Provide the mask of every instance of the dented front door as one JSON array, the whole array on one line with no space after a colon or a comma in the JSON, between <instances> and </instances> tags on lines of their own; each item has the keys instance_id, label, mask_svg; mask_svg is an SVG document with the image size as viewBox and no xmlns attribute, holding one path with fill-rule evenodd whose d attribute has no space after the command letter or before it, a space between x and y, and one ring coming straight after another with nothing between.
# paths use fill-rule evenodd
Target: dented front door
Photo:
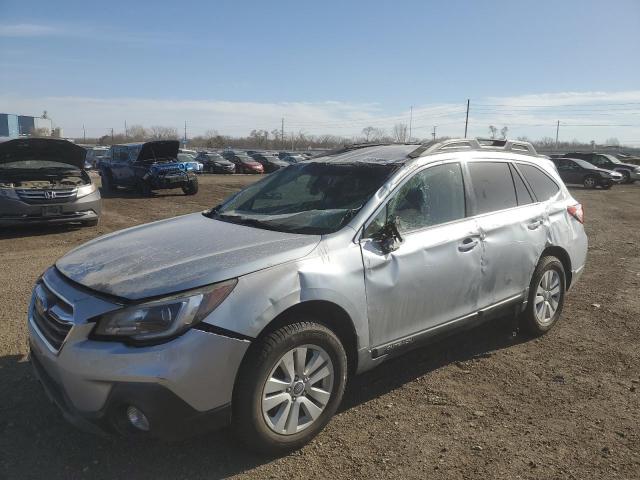
<instances>
[{"instance_id":1,"label":"dented front door","mask_svg":"<svg viewBox=\"0 0 640 480\"><path fill-rule=\"evenodd\" d=\"M371 345L380 346L464 316L476 310L480 280L481 245L475 220L468 219L434 227L404 235L402 243L397 250L387 254L381 252L374 241L367 240L362 243Z\"/></svg>"}]
</instances>

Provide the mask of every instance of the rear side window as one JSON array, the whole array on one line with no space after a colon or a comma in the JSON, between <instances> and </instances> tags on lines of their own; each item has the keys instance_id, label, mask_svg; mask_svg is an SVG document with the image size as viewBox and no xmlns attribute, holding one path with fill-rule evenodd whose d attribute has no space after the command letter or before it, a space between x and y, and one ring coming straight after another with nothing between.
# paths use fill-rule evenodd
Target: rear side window
<instances>
[{"instance_id":1,"label":"rear side window","mask_svg":"<svg viewBox=\"0 0 640 480\"><path fill-rule=\"evenodd\" d=\"M468 164L471 178L472 188L475 194L476 204L476 213L481 214L516 207L518 204L513 180L511 174L509 164L500 162L472 162Z\"/></svg>"},{"instance_id":2,"label":"rear side window","mask_svg":"<svg viewBox=\"0 0 640 480\"><path fill-rule=\"evenodd\" d=\"M524 205L528 204L533 203L533 199L520 175L512 164L510 168L515 187L517 200L518 205Z\"/></svg>"},{"instance_id":3,"label":"rear side window","mask_svg":"<svg viewBox=\"0 0 640 480\"><path fill-rule=\"evenodd\" d=\"M536 167L524 164L518 164L518 167L531 187L538 201L546 201L559 191L558 185L546 174Z\"/></svg>"}]
</instances>

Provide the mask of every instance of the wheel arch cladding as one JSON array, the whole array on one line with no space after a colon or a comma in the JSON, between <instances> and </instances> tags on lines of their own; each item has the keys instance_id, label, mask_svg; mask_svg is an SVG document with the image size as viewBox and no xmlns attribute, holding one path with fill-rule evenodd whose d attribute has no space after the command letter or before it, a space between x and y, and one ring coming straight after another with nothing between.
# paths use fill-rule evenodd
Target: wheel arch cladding
<instances>
[{"instance_id":1,"label":"wheel arch cladding","mask_svg":"<svg viewBox=\"0 0 640 480\"><path fill-rule=\"evenodd\" d=\"M561 247L557 246L552 246L545 248L540 258L547 256L553 256L558 258L562 264L565 271L565 282L567 291L570 287L572 278L571 261L569 255L567 251Z\"/></svg>"}]
</instances>

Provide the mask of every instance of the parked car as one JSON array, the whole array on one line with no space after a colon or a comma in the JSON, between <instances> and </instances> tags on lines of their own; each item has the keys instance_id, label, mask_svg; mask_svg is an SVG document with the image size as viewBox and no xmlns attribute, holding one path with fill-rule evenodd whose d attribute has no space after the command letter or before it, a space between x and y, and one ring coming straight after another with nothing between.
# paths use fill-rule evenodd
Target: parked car
<instances>
[{"instance_id":1,"label":"parked car","mask_svg":"<svg viewBox=\"0 0 640 480\"><path fill-rule=\"evenodd\" d=\"M571 158L584 160L599 168L619 172L623 177L623 183L632 183L637 180L640 180L640 166L620 162L617 158L612 155L593 152L589 153L575 152L564 154L564 158Z\"/></svg>"},{"instance_id":2,"label":"parked car","mask_svg":"<svg viewBox=\"0 0 640 480\"><path fill-rule=\"evenodd\" d=\"M222 154L224 158L235 164L236 168L236 173L249 173L260 174L264 173L264 169L262 165L243 152L226 151Z\"/></svg>"},{"instance_id":3,"label":"parked car","mask_svg":"<svg viewBox=\"0 0 640 480\"><path fill-rule=\"evenodd\" d=\"M195 156L185 153L177 153L177 159L184 167L188 171L192 171L195 173L202 173L203 169L203 164L196 160Z\"/></svg>"},{"instance_id":4,"label":"parked car","mask_svg":"<svg viewBox=\"0 0 640 480\"><path fill-rule=\"evenodd\" d=\"M235 172L236 168L235 164L227 160L221 155L215 152L203 152L198 153L196 160L202 163L204 172L213 173L231 174Z\"/></svg>"},{"instance_id":5,"label":"parked car","mask_svg":"<svg viewBox=\"0 0 640 480\"><path fill-rule=\"evenodd\" d=\"M599 186L604 189L608 189L616 183L622 182L623 178L621 174L617 172L596 167L586 161L580 159L560 158L551 158L557 168L559 175L566 184L578 184L582 185L586 188L592 189Z\"/></svg>"},{"instance_id":6,"label":"parked car","mask_svg":"<svg viewBox=\"0 0 640 480\"><path fill-rule=\"evenodd\" d=\"M279 152L278 153L278 157L281 159L283 159L293 154L294 153L285 151L281 151Z\"/></svg>"},{"instance_id":7,"label":"parked car","mask_svg":"<svg viewBox=\"0 0 640 480\"><path fill-rule=\"evenodd\" d=\"M289 163L279 159L277 155L269 153L263 152L255 152L249 155L255 160L260 163L263 167L265 173L271 173L281 168L283 168L289 165Z\"/></svg>"},{"instance_id":8,"label":"parked car","mask_svg":"<svg viewBox=\"0 0 640 480\"><path fill-rule=\"evenodd\" d=\"M99 164L102 159L109 154L109 147L94 147L88 149L86 155L85 160L85 164L89 165L95 169L99 168Z\"/></svg>"},{"instance_id":9,"label":"parked car","mask_svg":"<svg viewBox=\"0 0 640 480\"><path fill-rule=\"evenodd\" d=\"M99 192L85 168L85 149L65 140L40 138L22 138L0 142L0 226L19 225L38 223L78 223L92 227L98 223L101 211L101 198Z\"/></svg>"},{"instance_id":10,"label":"parked car","mask_svg":"<svg viewBox=\"0 0 640 480\"><path fill-rule=\"evenodd\" d=\"M469 138L423 146L395 144L352 148L282 169L251 185L209 211L190 214L116 232L74 249L49 268L35 285L28 315L32 365L51 397L74 423L112 432L171 438L229 424L246 444L263 451L282 452L302 446L324 428L340 404L348 377L371 369L382 362L453 329L474 325L506 313L518 316L522 328L537 336L550 331L560 318L567 290L575 285L584 270L587 248L582 207L571 195L549 161L513 147L522 143L504 141L504 148L486 147Z\"/></svg>"},{"instance_id":11,"label":"parked car","mask_svg":"<svg viewBox=\"0 0 640 480\"><path fill-rule=\"evenodd\" d=\"M177 159L179 142L175 140L159 140L142 143L137 143L114 145L111 150L111 157L107 157L100 162L100 173L102 181L102 188L106 191L113 191L119 186L137 189L142 195L149 195L153 190L164 189L181 188L186 195L195 195L198 190L198 181L194 172L187 170Z\"/></svg>"},{"instance_id":12,"label":"parked car","mask_svg":"<svg viewBox=\"0 0 640 480\"><path fill-rule=\"evenodd\" d=\"M307 158L299 154L292 154L283 158L282 160L290 164L294 164L307 160Z\"/></svg>"}]
</instances>

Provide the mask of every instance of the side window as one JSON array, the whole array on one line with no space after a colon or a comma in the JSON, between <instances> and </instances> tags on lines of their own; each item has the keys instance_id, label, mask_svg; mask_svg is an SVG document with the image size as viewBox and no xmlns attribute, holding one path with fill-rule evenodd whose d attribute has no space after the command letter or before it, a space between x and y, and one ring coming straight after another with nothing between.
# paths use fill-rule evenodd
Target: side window
<instances>
[{"instance_id":1,"label":"side window","mask_svg":"<svg viewBox=\"0 0 640 480\"><path fill-rule=\"evenodd\" d=\"M464 218L466 209L463 179L460 164L456 163L450 163L427 168L417 173L403 185L395 195L388 201L387 206L374 219L365 232L365 236L369 236L382 226L390 218L397 218L398 228L401 232L407 232Z\"/></svg>"},{"instance_id":2,"label":"side window","mask_svg":"<svg viewBox=\"0 0 640 480\"><path fill-rule=\"evenodd\" d=\"M531 187L538 201L546 201L559 191L558 185L546 174L538 168L531 165L522 164L518 164L518 167Z\"/></svg>"},{"instance_id":3,"label":"side window","mask_svg":"<svg viewBox=\"0 0 640 480\"><path fill-rule=\"evenodd\" d=\"M533 199L520 175L512 164L510 168L516 192L517 202L518 205L524 205L528 204L533 203Z\"/></svg>"},{"instance_id":4,"label":"side window","mask_svg":"<svg viewBox=\"0 0 640 480\"><path fill-rule=\"evenodd\" d=\"M479 214L511 208L518 205L514 183L510 171L510 167L508 163L500 162L470 162L468 165L471 177L471 181L476 200L477 214Z\"/></svg>"},{"instance_id":5,"label":"side window","mask_svg":"<svg viewBox=\"0 0 640 480\"><path fill-rule=\"evenodd\" d=\"M587 160L591 163L596 166L601 167L606 167L607 165L605 158L600 156L594 155L591 159Z\"/></svg>"}]
</instances>

